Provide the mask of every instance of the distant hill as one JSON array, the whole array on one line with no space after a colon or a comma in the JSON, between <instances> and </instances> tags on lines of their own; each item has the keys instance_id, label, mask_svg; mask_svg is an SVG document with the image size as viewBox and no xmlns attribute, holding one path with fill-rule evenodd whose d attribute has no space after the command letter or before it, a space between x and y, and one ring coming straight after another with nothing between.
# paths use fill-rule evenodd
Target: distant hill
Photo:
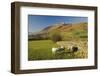
<instances>
[{"instance_id":1,"label":"distant hill","mask_svg":"<svg viewBox=\"0 0 100 76\"><path fill-rule=\"evenodd\" d=\"M50 26L49 26L43 29L41 32L49 32L55 30L57 30L61 32L63 32L67 31L65 32L70 31L79 29L82 30L87 30L87 23L79 23L75 24L60 24L56 25L58 24Z\"/></svg>"},{"instance_id":2,"label":"distant hill","mask_svg":"<svg viewBox=\"0 0 100 76\"><path fill-rule=\"evenodd\" d=\"M61 34L64 40L69 40L70 38L74 38L78 39L81 38L85 38L86 40L87 36L87 31L88 33L87 26L89 24L85 23L81 23L71 24L64 24L66 23L62 24L58 23L60 24L49 25L51 26L45 27L44 29L40 29L42 30L36 33L33 33L29 34L29 38L32 37L30 38L34 37L32 38L42 37L46 37L55 32L56 31Z\"/></svg>"}]
</instances>

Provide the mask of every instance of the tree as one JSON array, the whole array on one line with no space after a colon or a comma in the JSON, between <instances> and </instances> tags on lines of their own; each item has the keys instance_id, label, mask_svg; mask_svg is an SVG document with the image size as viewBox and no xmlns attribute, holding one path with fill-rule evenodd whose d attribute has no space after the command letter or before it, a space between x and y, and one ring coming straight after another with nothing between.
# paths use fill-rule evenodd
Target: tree
<instances>
[{"instance_id":1,"label":"tree","mask_svg":"<svg viewBox=\"0 0 100 76\"><path fill-rule=\"evenodd\" d=\"M54 32L51 36L51 40L54 42L61 41L62 39L61 34L57 32Z\"/></svg>"}]
</instances>

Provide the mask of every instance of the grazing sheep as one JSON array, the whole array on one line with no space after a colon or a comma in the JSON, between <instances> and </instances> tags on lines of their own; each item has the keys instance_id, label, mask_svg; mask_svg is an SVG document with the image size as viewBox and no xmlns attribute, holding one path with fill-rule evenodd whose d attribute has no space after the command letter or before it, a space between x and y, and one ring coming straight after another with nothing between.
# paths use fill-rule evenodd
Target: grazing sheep
<instances>
[{"instance_id":1,"label":"grazing sheep","mask_svg":"<svg viewBox=\"0 0 100 76\"><path fill-rule=\"evenodd\" d=\"M68 50L71 52L76 52L80 49L76 46L68 46Z\"/></svg>"},{"instance_id":2,"label":"grazing sheep","mask_svg":"<svg viewBox=\"0 0 100 76\"><path fill-rule=\"evenodd\" d=\"M52 52L54 55L59 48L52 48Z\"/></svg>"},{"instance_id":3,"label":"grazing sheep","mask_svg":"<svg viewBox=\"0 0 100 76\"><path fill-rule=\"evenodd\" d=\"M64 51L66 49L64 48L66 47L62 46L57 48L52 48L52 52L53 54L58 53L60 53Z\"/></svg>"}]
</instances>

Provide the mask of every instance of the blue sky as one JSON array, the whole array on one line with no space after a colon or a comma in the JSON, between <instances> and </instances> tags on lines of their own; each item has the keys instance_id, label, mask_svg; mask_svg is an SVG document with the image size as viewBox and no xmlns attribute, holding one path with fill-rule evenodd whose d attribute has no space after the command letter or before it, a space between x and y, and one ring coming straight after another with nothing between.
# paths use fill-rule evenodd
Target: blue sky
<instances>
[{"instance_id":1,"label":"blue sky","mask_svg":"<svg viewBox=\"0 0 100 76\"><path fill-rule=\"evenodd\" d=\"M81 17L67 16L52 16L38 15L28 15L28 32L37 32L46 27L54 24L61 23L63 22L67 24L70 23L77 23L84 22L88 22L88 18L86 17Z\"/></svg>"}]
</instances>

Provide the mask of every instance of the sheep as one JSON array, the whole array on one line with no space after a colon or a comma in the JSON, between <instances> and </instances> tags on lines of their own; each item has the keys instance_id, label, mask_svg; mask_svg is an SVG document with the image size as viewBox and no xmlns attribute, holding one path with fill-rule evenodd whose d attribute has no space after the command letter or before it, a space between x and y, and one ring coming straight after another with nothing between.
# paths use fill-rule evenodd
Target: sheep
<instances>
[{"instance_id":1,"label":"sheep","mask_svg":"<svg viewBox=\"0 0 100 76\"><path fill-rule=\"evenodd\" d=\"M66 47L62 46L57 48L52 48L52 53L54 54L63 52L65 49L65 48Z\"/></svg>"},{"instance_id":2,"label":"sheep","mask_svg":"<svg viewBox=\"0 0 100 76\"><path fill-rule=\"evenodd\" d=\"M52 52L54 55L59 48L52 48Z\"/></svg>"},{"instance_id":3,"label":"sheep","mask_svg":"<svg viewBox=\"0 0 100 76\"><path fill-rule=\"evenodd\" d=\"M76 46L68 46L68 50L71 52L76 52L80 49Z\"/></svg>"}]
</instances>

